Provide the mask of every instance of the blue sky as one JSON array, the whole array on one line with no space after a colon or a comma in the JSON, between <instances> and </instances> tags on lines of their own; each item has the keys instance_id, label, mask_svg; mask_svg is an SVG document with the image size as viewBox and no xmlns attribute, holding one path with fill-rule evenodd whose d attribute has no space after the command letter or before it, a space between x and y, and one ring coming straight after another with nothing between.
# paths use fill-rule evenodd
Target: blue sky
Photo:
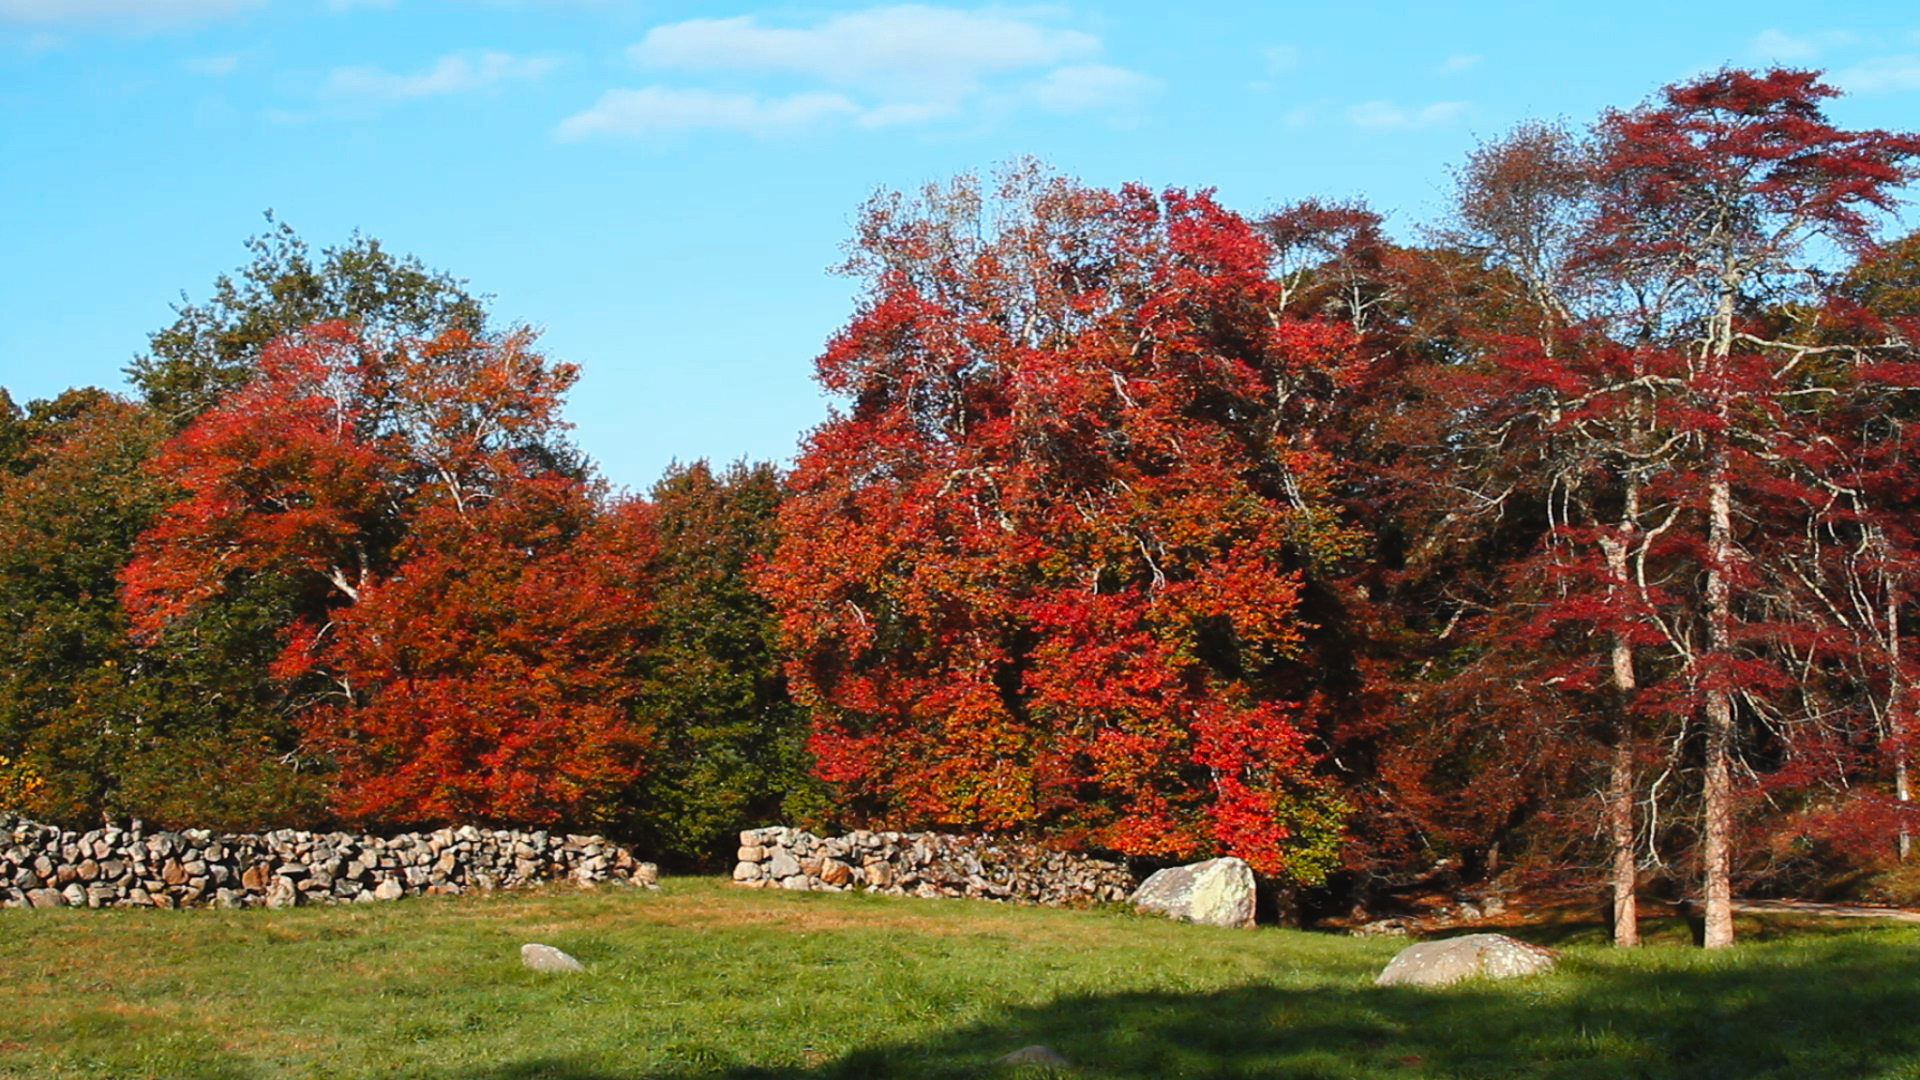
<instances>
[{"instance_id":1,"label":"blue sky","mask_svg":"<svg viewBox=\"0 0 1920 1080\"><path fill-rule=\"evenodd\" d=\"M84 383L112 387L181 294L203 299L216 275L239 266L267 208L320 247L357 228L491 293L497 318L541 327L547 352L584 368L569 409L578 440L615 484L645 489L672 459L786 458L828 407L811 382L812 358L853 309L854 283L829 275L859 204L877 188L906 188L1031 154L1091 183L1217 188L1226 204L1253 214L1301 197L1367 197L1403 236L1441 210L1450 169L1476 143L1530 117L1586 121L1608 106L1631 107L1662 85L1723 64L1821 66L1849 93L1829 111L1851 127L1920 128L1920 9L1905 3L1639 2L1570 5L1425 3L773 6L630 0L0 0L0 380L20 401Z\"/></svg>"}]
</instances>

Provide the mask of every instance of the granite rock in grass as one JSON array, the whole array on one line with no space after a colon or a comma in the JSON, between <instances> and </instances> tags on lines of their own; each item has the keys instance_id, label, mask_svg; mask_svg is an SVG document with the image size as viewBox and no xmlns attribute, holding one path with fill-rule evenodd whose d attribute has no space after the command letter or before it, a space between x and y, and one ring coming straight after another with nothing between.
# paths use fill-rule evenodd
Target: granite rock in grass
<instances>
[{"instance_id":1,"label":"granite rock in grass","mask_svg":"<svg viewBox=\"0 0 1920 1080\"><path fill-rule=\"evenodd\" d=\"M995 1064L1008 1065L1035 1065L1056 1068L1063 1068L1071 1066L1070 1060L1052 1048L1041 1044L1037 1044L1021 1048L995 1059Z\"/></svg>"},{"instance_id":2,"label":"granite rock in grass","mask_svg":"<svg viewBox=\"0 0 1920 1080\"><path fill-rule=\"evenodd\" d=\"M1548 971L1555 966L1558 954L1553 950L1497 934L1482 933L1419 943L1408 947L1395 956L1376 979L1378 986L1445 986L1470 978L1505 979Z\"/></svg>"},{"instance_id":3,"label":"granite rock in grass","mask_svg":"<svg viewBox=\"0 0 1920 1080\"><path fill-rule=\"evenodd\" d=\"M1254 876L1248 864L1236 857L1225 857L1158 871L1149 877L1132 896L1131 901L1137 909L1164 914L1174 918L1205 925L1239 928L1255 927L1256 891Z\"/></svg>"},{"instance_id":4,"label":"granite rock in grass","mask_svg":"<svg viewBox=\"0 0 1920 1080\"><path fill-rule=\"evenodd\" d=\"M528 943L521 946L521 956L523 964L536 972L551 973L578 972L584 970L584 966L575 958L558 949L544 944Z\"/></svg>"}]
</instances>

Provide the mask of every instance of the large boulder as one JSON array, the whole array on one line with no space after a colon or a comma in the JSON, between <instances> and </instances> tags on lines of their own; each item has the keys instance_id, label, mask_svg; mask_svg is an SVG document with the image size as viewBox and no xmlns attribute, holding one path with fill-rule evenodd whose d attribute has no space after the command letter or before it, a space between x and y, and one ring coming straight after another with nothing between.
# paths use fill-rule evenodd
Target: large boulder
<instances>
[{"instance_id":1,"label":"large boulder","mask_svg":"<svg viewBox=\"0 0 1920 1080\"><path fill-rule=\"evenodd\" d=\"M1555 951L1497 934L1482 933L1419 943L1408 947L1395 956L1376 979L1378 986L1443 986L1474 977L1501 979L1540 973L1554 968L1558 955Z\"/></svg>"},{"instance_id":2,"label":"large boulder","mask_svg":"<svg viewBox=\"0 0 1920 1080\"><path fill-rule=\"evenodd\" d=\"M1152 875L1133 893L1131 901L1136 908L1199 924L1239 928L1255 927L1256 889L1254 876L1247 863L1236 857L1225 857L1158 871Z\"/></svg>"}]
</instances>

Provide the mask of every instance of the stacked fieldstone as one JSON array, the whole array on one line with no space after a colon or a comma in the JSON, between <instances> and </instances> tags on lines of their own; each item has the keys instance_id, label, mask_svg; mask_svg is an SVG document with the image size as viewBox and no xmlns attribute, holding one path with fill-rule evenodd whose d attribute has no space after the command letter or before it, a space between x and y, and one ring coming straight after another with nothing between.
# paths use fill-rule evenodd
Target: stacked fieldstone
<instances>
[{"instance_id":1,"label":"stacked fieldstone","mask_svg":"<svg viewBox=\"0 0 1920 1080\"><path fill-rule=\"evenodd\" d=\"M733 880L744 887L837 891L856 889L922 897L970 897L1056 906L1075 906L1126 899L1136 884L1126 865L1054 850L1038 844L943 834L858 831L839 837L822 838L782 826L743 831Z\"/></svg>"},{"instance_id":2,"label":"stacked fieldstone","mask_svg":"<svg viewBox=\"0 0 1920 1080\"><path fill-rule=\"evenodd\" d=\"M658 876L653 864L638 862L629 850L597 836L551 836L544 832L492 831L466 827L390 837L281 830L263 834L217 835L205 830L144 832L137 821L128 830L112 827L78 833L0 813L0 907L194 906L244 907L391 900L424 893L453 894L569 878L584 885L619 879L650 887Z\"/></svg>"}]
</instances>

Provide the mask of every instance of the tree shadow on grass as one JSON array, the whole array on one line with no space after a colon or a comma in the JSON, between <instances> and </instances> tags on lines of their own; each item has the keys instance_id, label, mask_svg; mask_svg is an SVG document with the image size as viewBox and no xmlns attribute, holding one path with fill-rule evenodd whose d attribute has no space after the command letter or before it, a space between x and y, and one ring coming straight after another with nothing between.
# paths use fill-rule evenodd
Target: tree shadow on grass
<instances>
[{"instance_id":1,"label":"tree shadow on grass","mask_svg":"<svg viewBox=\"0 0 1920 1080\"><path fill-rule=\"evenodd\" d=\"M1851 1078L1920 1075L1920 964L1907 946L1840 936L1759 955L1692 954L1683 962L1657 965L1630 957L1573 957L1555 974L1501 983L1477 982L1440 990L1351 986L1299 989L1257 984L1204 994L1132 993L1064 998L927 1038L865 1048L809 1067L761 1068L742 1063L714 1043L692 1046L681 1064L649 1070L561 1057L528 1058L481 1074L484 1080L857 1080L886 1077L954 1077L1042 1075L1034 1069L994 1066L995 1057L1035 1042L1053 1047L1076 1064L1061 1075L1136 1080L1151 1078L1510 1077L1591 1078Z\"/></svg>"}]
</instances>

